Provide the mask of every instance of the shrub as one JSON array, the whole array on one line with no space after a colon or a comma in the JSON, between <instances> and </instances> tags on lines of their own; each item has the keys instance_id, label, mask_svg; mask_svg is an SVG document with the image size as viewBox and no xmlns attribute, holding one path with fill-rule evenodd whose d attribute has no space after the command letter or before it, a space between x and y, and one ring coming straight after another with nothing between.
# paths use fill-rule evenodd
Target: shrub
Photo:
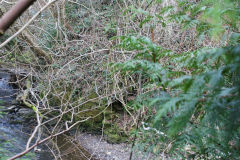
<instances>
[{"instance_id":1,"label":"shrub","mask_svg":"<svg viewBox=\"0 0 240 160\"><path fill-rule=\"evenodd\" d=\"M202 47L191 52L185 52L177 54L154 43L146 37L138 35L129 35L120 37L121 43L118 47L130 51L136 51L134 59L121 63L117 63L113 65L114 71L120 71L124 73L136 74L142 77L142 89L146 91L141 93L131 105L138 109L147 106L148 112L142 120L148 123L148 129L144 126L140 127L138 133L140 145L136 145L145 151L156 154L156 147L160 145L165 147L158 147L159 152L166 152L169 157L181 158L210 159L236 159L240 158L239 146L240 130L239 126L240 104L240 43L239 45L240 36L237 32L239 25L239 2L234 0L214 1L204 0L199 2L187 1L178 1L178 9L168 15L166 22L173 21L181 23L184 29L188 29L194 27L198 33L200 41L204 37L211 36L216 47L210 48ZM149 134L158 136L152 142L149 138ZM167 11L175 6L164 8ZM151 20L143 20L145 24ZM147 151L145 145L150 146ZM163 134L155 134L156 131ZM165 14L160 12L158 15Z\"/></svg>"}]
</instances>

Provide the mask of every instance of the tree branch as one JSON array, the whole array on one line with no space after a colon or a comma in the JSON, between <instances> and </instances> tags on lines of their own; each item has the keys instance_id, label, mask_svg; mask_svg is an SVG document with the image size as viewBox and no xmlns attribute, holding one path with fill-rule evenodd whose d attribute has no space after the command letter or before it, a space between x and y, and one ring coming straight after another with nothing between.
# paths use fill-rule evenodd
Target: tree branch
<instances>
[{"instance_id":1,"label":"tree branch","mask_svg":"<svg viewBox=\"0 0 240 160\"><path fill-rule=\"evenodd\" d=\"M3 15L3 16L0 20L0 34L4 34L4 33L15 21L18 17L20 17L23 12L35 2L35 0L19 0L7 13Z\"/></svg>"},{"instance_id":2,"label":"tree branch","mask_svg":"<svg viewBox=\"0 0 240 160\"><path fill-rule=\"evenodd\" d=\"M41 10L36 13L26 24L13 35L10 37L5 41L1 44L0 43L0 48L4 47L7 43L8 43L19 34L28 26L29 26L32 21L33 23L33 20L35 20L39 14L49 6L56 1L58 0L52 0L46 4L42 9L41 7Z\"/></svg>"},{"instance_id":3,"label":"tree branch","mask_svg":"<svg viewBox=\"0 0 240 160\"><path fill-rule=\"evenodd\" d=\"M38 141L30 147L28 148L24 151L10 158L9 160L14 160L23 156L29 152L37 146L43 143L52 138L60 135L68 131L78 124L82 122L86 121L91 118L89 117L81 121L79 121L75 123L68 128L60 132L53 135L51 135L39 141Z\"/></svg>"}]
</instances>

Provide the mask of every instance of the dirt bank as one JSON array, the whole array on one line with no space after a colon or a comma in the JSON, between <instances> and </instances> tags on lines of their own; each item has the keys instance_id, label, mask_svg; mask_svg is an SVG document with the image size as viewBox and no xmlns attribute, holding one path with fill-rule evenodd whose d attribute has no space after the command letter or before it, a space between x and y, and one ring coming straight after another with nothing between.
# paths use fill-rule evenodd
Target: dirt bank
<instances>
[{"instance_id":1,"label":"dirt bank","mask_svg":"<svg viewBox=\"0 0 240 160\"><path fill-rule=\"evenodd\" d=\"M131 145L125 143L117 144L111 144L107 143L101 135L95 135L84 133L79 133L75 138L77 139L82 146L86 149L94 156L99 159L104 160L129 160L129 158L131 150Z\"/></svg>"}]
</instances>

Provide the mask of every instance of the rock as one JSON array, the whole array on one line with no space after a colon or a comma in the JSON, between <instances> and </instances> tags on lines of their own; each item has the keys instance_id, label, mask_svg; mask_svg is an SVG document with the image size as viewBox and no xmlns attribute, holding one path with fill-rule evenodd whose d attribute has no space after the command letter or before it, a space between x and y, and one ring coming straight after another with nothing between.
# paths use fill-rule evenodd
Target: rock
<instances>
[{"instance_id":1,"label":"rock","mask_svg":"<svg viewBox=\"0 0 240 160\"><path fill-rule=\"evenodd\" d=\"M106 139L108 143L113 143L111 144L117 143L121 143L126 142L127 139L127 135L122 131L122 129L115 125L110 127L109 127L105 129L104 129L103 133L104 132L105 139Z\"/></svg>"}]
</instances>

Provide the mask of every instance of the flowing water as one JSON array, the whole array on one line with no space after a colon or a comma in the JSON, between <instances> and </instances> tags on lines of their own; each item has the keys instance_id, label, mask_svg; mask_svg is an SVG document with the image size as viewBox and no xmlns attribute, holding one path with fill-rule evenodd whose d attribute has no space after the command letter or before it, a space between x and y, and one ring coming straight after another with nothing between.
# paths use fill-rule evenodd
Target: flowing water
<instances>
[{"instance_id":1,"label":"flowing water","mask_svg":"<svg viewBox=\"0 0 240 160\"><path fill-rule=\"evenodd\" d=\"M0 72L0 160L5 160L11 157L24 150L29 136L29 134L26 128L24 130L24 120L15 113L11 113L13 114L2 112L2 111L9 107L13 105L12 103L14 100L16 96L17 90L14 90L12 86L9 83L10 74L5 72ZM38 153L36 153L33 151L27 154L27 155L19 159L30 160L50 160L54 159L51 155L51 154L46 151L43 151L47 148L43 146L41 146L42 151Z\"/></svg>"},{"instance_id":2,"label":"flowing water","mask_svg":"<svg viewBox=\"0 0 240 160\"><path fill-rule=\"evenodd\" d=\"M14 90L8 83L10 76L10 74L2 72L0 72L0 102L3 103L4 101L7 106L13 99L15 95L16 91L14 91Z\"/></svg>"},{"instance_id":3,"label":"flowing water","mask_svg":"<svg viewBox=\"0 0 240 160\"><path fill-rule=\"evenodd\" d=\"M19 114L23 109L16 113L2 112L12 106L15 100L17 92L11 85L9 85L10 74L5 72L0 71L0 160L6 160L20 152L24 151L27 141L31 132L30 131L34 126L31 125L23 118L25 113ZM43 145L38 148L42 151L36 152L32 151L20 159L25 160L51 160L55 159L70 160L85 160L90 159L91 155L79 144L72 140L71 141L71 136L63 135L54 138L55 142L59 149L58 151L59 153L57 156L58 158L52 156L47 147ZM96 160L95 158L91 158L91 160ZM28 111L24 110L28 113Z\"/></svg>"}]
</instances>

